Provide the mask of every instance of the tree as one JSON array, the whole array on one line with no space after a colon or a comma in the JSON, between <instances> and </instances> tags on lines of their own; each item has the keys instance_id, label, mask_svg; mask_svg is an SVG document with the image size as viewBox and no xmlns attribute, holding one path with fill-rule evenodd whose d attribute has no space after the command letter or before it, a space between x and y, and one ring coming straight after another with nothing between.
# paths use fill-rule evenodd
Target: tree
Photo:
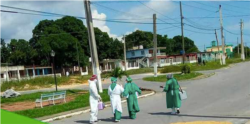
<instances>
[{"instance_id":1,"label":"tree","mask_svg":"<svg viewBox=\"0 0 250 124\"><path fill-rule=\"evenodd\" d=\"M55 59L55 65L61 67L73 66L78 64L78 59L77 48L79 53L80 65L82 66L87 64L88 57L86 57L86 56L83 49L82 50L81 44L78 40L78 39L74 37L71 33L67 33L71 32L69 24L65 24L65 27L63 22L57 20L56 22L52 20L43 20L37 25L33 31L33 36L31 40L30 39L30 44L35 48L38 54L36 58L36 64L43 65L50 65L50 63L51 55L50 57L51 50L54 50L56 54ZM62 29L67 29L67 32ZM66 18L65 21L69 21Z\"/></svg>"},{"instance_id":2,"label":"tree","mask_svg":"<svg viewBox=\"0 0 250 124\"><path fill-rule=\"evenodd\" d=\"M1 38L1 63L5 63L9 61L10 51L7 46L4 40L4 39Z\"/></svg>"},{"instance_id":3,"label":"tree","mask_svg":"<svg viewBox=\"0 0 250 124\"><path fill-rule=\"evenodd\" d=\"M67 16L60 19L54 20L56 21L50 20L46 20L40 21L40 23L34 28L33 32L33 36L30 41L31 46L37 51L38 55L35 59L36 64L43 65L50 65L50 60L51 58L50 53L52 49L56 52L55 61L57 66L61 67L78 65L78 56L77 51L79 52L80 64L82 66L88 65L88 59L90 56L90 51L88 41L88 37L87 28L83 24L82 20L72 17ZM106 32L102 32L100 29L96 28L94 29L97 47L98 55L100 61L104 59L113 58L119 57L124 54L121 48L122 43L109 37L109 36ZM114 46L115 43L118 46Z\"/></svg>"},{"instance_id":4,"label":"tree","mask_svg":"<svg viewBox=\"0 0 250 124\"><path fill-rule=\"evenodd\" d=\"M153 46L153 34L151 32L139 31L141 30L136 30L136 31L126 36L126 48L129 49L133 48L135 46L143 45L144 48L152 48Z\"/></svg>"},{"instance_id":5,"label":"tree","mask_svg":"<svg viewBox=\"0 0 250 124\"><path fill-rule=\"evenodd\" d=\"M153 48L153 33L151 32L147 32L138 30L126 36L126 45L127 49L131 49L134 45L135 46L143 45L144 48ZM180 54L180 52L182 49L182 41L181 36L176 36L172 39L167 37L169 36L165 35L161 35L157 34L157 43L158 43L157 47L166 47L166 49L161 51L164 52L168 55L175 54ZM185 44L185 49L186 53L199 52L199 51L195 44L194 45L194 41L186 37L184 37Z\"/></svg>"},{"instance_id":6,"label":"tree","mask_svg":"<svg viewBox=\"0 0 250 124\"><path fill-rule=\"evenodd\" d=\"M199 52L199 51L195 44L194 45L194 41L186 37L184 37L184 41L185 51L186 53ZM173 50L175 54L179 54L182 49L182 37L178 35L178 36L173 37L174 43L173 41L174 47L173 45Z\"/></svg>"},{"instance_id":7,"label":"tree","mask_svg":"<svg viewBox=\"0 0 250 124\"><path fill-rule=\"evenodd\" d=\"M233 50L234 56L237 57L241 57L241 44L239 44L239 45L234 47ZM244 52L248 54L244 56L249 57L250 57L250 48L246 46L244 46ZM238 47L239 49L239 55L238 52Z\"/></svg>"},{"instance_id":8,"label":"tree","mask_svg":"<svg viewBox=\"0 0 250 124\"><path fill-rule=\"evenodd\" d=\"M10 62L16 65L28 65L32 63L33 58L37 55L35 50L30 46L29 42L23 39L15 40L17 39L11 39L11 41L9 45L8 46L8 47L10 51L9 62Z\"/></svg>"}]
</instances>

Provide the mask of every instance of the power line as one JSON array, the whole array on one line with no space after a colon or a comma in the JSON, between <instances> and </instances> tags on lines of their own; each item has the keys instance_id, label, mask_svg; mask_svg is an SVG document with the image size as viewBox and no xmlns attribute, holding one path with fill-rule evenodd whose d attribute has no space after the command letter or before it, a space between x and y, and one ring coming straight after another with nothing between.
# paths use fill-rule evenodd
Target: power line
<instances>
[{"instance_id":1,"label":"power line","mask_svg":"<svg viewBox=\"0 0 250 124\"><path fill-rule=\"evenodd\" d=\"M201 2L193 1L193 2L203 5L208 6L214 8L218 8L218 6L214 6L202 3ZM241 12L232 10L224 8L223 9L224 13L226 11L228 11L238 13L243 13ZM226 13L227 13L228 12L226 12ZM248 12L248 14L249 14L249 13Z\"/></svg>"},{"instance_id":2,"label":"power line","mask_svg":"<svg viewBox=\"0 0 250 124\"><path fill-rule=\"evenodd\" d=\"M187 25L192 27L204 30L209 30L220 29L218 28L208 28L210 29L206 28L202 28L204 27L208 27L207 26L201 25L194 22L186 18L184 18L185 20L194 25L198 26L199 27L195 27L188 24Z\"/></svg>"},{"instance_id":3,"label":"power line","mask_svg":"<svg viewBox=\"0 0 250 124\"><path fill-rule=\"evenodd\" d=\"M90 3L103 3L101 4L106 3L127 3L138 2L135 0L128 0L130 1L122 0L112 0L108 1L93 1ZM149 0L139 0L142 1L151 1Z\"/></svg>"},{"instance_id":4,"label":"power line","mask_svg":"<svg viewBox=\"0 0 250 124\"><path fill-rule=\"evenodd\" d=\"M235 35L239 35L241 34L234 33L224 28L223 28L225 31L231 34Z\"/></svg>"},{"instance_id":5,"label":"power line","mask_svg":"<svg viewBox=\"0 0 250 124\"><path fill-rule=\"evenodd\" d=\"M228 6L229 6L241 9L243 9L247 10L245 9L249 10L249 8L247 8L240 6L242 7L237 6L224 3L222 4Z\"/></svg>"},{"instance_id":6,"label":"power line","mask_svg":"<svg viewBox=\"0 0 250 124\"><path fill-rule=\"evenodd\" d=\"M137 15L130 13L118 10L112 8L99 4L95 2L91 2L92 5L96 5L104 8L115 12L127 14L132 15L137 17L140 16L138 17L142 17L144 16Z\"/></svg>"},{"instance_id":7,"label":"power line","mask_svg":"<svg viewBox=\"0 0 250 124\"><path fill-rule=\"evenodd\" d=\"M212 12L216 12L211 10L210 10L198 7L186 4L182 3L183 4L187 6L191 7L205 11Z\"/></svg>"},{"instance_id":8,"label":"power line","mask_svg":"<svg viewBox=\"0 0 250 124\"><path fill-rule=\"evenodd\" d=\"M149 9L154 11L159 14L167 18L175 21L180 23L180 22L176 20L165 15L154 9L148 6L142 2L141 1L137 1ZM159 18L159 20L160 20L160 19Z\"/></svg>"},{"instance_id":9,"label":"power line","mask_svg":"<svg viewBox=\"0 0 250 124\"><path fill-rule=\"evenodd\" d=\"M157 31L168 29L174 28L178 28L174 26L170 26L172 27L168 27L157 29Z\"/></svg>"},{"instance_id":10,"label":"power line","mask_svg":"<svg viewBox=\"0 0 250 124\"><path fill-rule=\"evenodd\" d=\"M187 29L183 29L185 30L196 33L203 34L215 34L213 33L209 33L203 32L199 32Z\"/></svg>"},{"instance_id":11,"label":"power line","mask_svg":"<svg viewBox=\"0 0 250 124\"><path fill-rule=\"evenodd\" d=\"M93 18L93 20L98 21L104 21L116 23L124 23L139 24L154 24L150 22L140 22L136 21L138 22L134 21L120 21L108 19L101 19ZM53 13L55 14L53 15L52 13L48 15L41 14L29 13L22 12L12 11L1 10L1 12L16 14L22 14L33 15L48 16L55 16L55 15L58 16L62 17L66 16L70 16L72 15L66 15ZM156 23L159 24L169 24L173 25L174 24L179 24L177 23L169 23L165 22L163 23ZM71 17L74 17L80 19L87 19L84 17L73 16ZM43 13L47 13L48 12L44 12L40 11ZM32 11L31 9L30 11Z\"/></svg>"},{"instance_id":12,"label":"power line","mask_svg":"<svg viewBox=\"0 0 250 124\"><path fill-rule=\"evenodd\" d=\"M209 30L207 31L213 30L213 31L216 29L207 28L196 27L192 25L185 23L185 25L198 29L203 30ZM219 28L218 28L215 30L219 30Z\"/></svg>"},{"instance_id":13,"label":"power line","mask_svg":"<svg viewBox=\"0 0 250 124\"><path fill-rule=\"evenodd\" d=\"M250 1L246 0L232 0L230 1L239 2L250 2Z\"/></svg>"}]
</instances>

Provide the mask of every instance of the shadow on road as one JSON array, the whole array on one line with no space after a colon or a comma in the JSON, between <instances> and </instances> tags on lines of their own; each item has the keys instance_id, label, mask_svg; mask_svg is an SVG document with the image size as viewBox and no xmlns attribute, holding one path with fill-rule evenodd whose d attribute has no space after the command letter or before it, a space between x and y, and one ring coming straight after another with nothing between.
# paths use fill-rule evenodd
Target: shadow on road
<instances>
[{"instance_id":1,"label":"shadow on road","mask_svg":"<svg viewBox=\"0 0 250 124\"><path fill-rule=\"evenodd\" d=\"M102 119L98 119L101 121L106 122L114 122L114 118L112 116L111 118ZM85 123L89 124L89 120L79 120L74 122L78 123L87 124ZM130 119L129 116L125 116L120 118L122 119L120 120L125 119Z\"/></svg>"},{"instance_id":2,"label":"shadow on road","mask_svg":"<svg viewBox=\"0 0 250 124\"><path fill-rule=\"evenodd\" d=\"M82 123L89 124L90 123L89 120L80 120L78 121L74 121L77 123Z\"/></svg>"},{"instance_id":3,"label":"shadow on road","mask_svg":"<svg viewBox=\"0 0 250 124\"><path fill-rule=\"evenodd\" d=\"M246 117L232 116L215 116L201 115L190 115L186 114L172 115L169 111L168 113L162 112L158 112L160 113L150 113L148 114L155 115L161 115L176 116L189 117L193 117L208 118L226 118L241 119L250 119L250 117Z\"/></svg>"}]
</instances>

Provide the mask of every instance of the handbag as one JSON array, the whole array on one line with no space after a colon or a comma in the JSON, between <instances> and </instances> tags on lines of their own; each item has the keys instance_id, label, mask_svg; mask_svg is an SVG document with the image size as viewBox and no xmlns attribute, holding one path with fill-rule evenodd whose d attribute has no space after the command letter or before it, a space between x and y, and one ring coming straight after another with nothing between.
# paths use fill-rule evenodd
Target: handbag
<instances>
[{"instance_id":1,"label":"handbag","mask_svg":"<svg viewBox=\"0 0 250 124\"><path fill-rule=\"evenodd\" d=\"M182 93L180 90L179 93L180 99L183 100L187 99L187 96L186 91L182 90Z\"/></svg>"},{"instance_id":2,"label":"handbag","mask_svg":"<svg viewBox=\"0 0 250 124\"><path fill-rule=\"evenodd\" d=\"M187 99L187 95L186 91L182 90L182 89L177 80L176 79L178 86L179 84L179 86L181 90L180 92L179 90L179 95L181 100L183 100Z\"/></svg>"},{"instance_id":3,"label":"handbag","mask_svg":"<svg viewBox=\"0 0 250 124\"><path fill-rule=\"evenodd\" d=\"M101 101L99 101L98 104L98 110L103 110L105 107L104 103Z\"/></svg>"}]
</instances>

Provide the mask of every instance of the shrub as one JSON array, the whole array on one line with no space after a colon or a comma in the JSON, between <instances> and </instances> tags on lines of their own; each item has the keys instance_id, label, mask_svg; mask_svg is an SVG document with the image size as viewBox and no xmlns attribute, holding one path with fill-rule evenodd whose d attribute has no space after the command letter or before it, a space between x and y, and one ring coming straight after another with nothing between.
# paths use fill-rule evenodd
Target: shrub
<instances>
[{"instance_id":1,"label":"shrub","mask_svg":"<svg viewBox=\"0 0 250 124\"><path fill-rule=\"evenodd\" d=\"M121 69L120 67L116 67L111 73L110 75L111 77L115 77L121 79L123 75L127 76L126 72Z\"/></svg>"},{"instance_id":2,"label":"shrub","mask_svg":"<svg viewBox=\"0 0 250 124\"><path fill-rule=\"evenodd\" d=\"M181 72L185 74L190 73L191 73L191 65L189 64L183 64L181 68Z\"/></svg>"}]
</instances>

